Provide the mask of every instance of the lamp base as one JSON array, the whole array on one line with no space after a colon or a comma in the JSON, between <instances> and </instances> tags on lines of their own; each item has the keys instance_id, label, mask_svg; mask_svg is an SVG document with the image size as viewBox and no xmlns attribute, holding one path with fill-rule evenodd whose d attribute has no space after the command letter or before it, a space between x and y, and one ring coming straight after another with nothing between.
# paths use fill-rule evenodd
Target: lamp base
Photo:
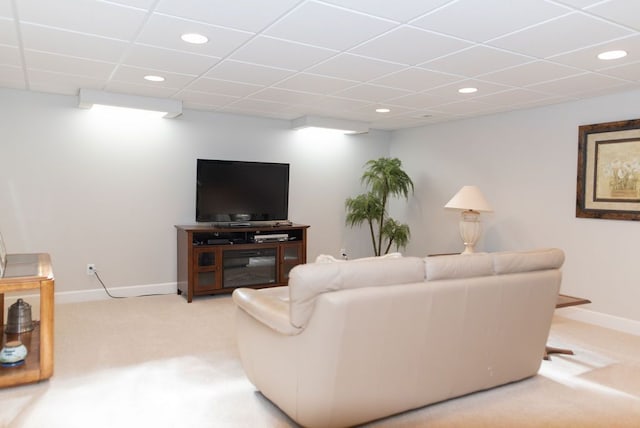
<instances>
[{"instance_id":1,"label":"lamp base","mask_svg":"<svg viewBox=\"0 0 640 428\"><path fill-rule=\"evenodd\" d=\"M481 234L481 225L479 217L479 212L471 210L466 210L461 213L461 220L459 224L459 228L462 239L466 249L460 254L471 254L475 252L474 248Z\"/></svg>"}]
</instances>

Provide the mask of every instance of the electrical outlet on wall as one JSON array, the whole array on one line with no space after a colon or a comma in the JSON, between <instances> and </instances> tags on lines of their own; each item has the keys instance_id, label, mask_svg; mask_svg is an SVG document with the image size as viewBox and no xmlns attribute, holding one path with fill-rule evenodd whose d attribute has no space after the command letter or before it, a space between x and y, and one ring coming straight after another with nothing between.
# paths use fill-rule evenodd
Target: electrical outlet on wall
<instances>
[{"instance_id":1,"label":"electrical outlet on wall","mask_svg":"<svg viewBox=\"0 0 640 428\"><path fill-rule=\"evenodd\" d=\"M89 275L94 275L96 271L96 269L95 264L87 264L86 267L86 274Z\"/></svg>"}]
</instances>

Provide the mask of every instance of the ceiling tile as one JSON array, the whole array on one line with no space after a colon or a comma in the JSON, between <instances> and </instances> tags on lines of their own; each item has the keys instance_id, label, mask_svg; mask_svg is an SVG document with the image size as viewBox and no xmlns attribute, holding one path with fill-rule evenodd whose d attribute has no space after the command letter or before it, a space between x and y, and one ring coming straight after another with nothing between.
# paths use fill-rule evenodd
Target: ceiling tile
<instances>
[{"instance_id":1,"label":"ceiling tile","mask_svg":"<svg viewBox=\"0 0 640 428\"><path fill-rule=\"evenodd\" d=\"M298 113L293 114L285 110L282 111L278 110L271 110L267 111L257 110L244 110L237 108L233 105L232 105L222 107L217 110L220 113L234 114L238 114L248 116L254 116L258 118L265 118L285 120L291 120L295 118L300 117L300 114Z\"/></svg>"},{"instance_id":2,"label":"ceiling tile","mask_svg":"<svg viewBox=\"0 0 640 428\"><path fill-rule=\"evenodd\" d=\"M195 76L186 74L172 73L164 71L158 72L157 70L146 68L142 68L123 65L117 67L111 78L115 81L139 85L144 85L154 87L158 87L180 89L184 87L194 80ZM163 82L151 82L144 80L144 77L148 75L159 75L165 79Z\"/></svg>"},{"instance_id":3,"label":"ceiling tile","mask_svg":"<svg viewBox=\"0 0 640 428\"><path fill-rule=\"evenodd\" d=\"M160 0L155 11L180 17L222 26L256 32L264 29L274 20L282 16L293 7L298 4L300 0L272 0L266 1L244 0L188 0Z\"/></svg>"},{"instance_id":4,"label":"ceiling tile","mask_svg":"<svg viewBox=\"0 0 640 428\"><path fill-rule=\"evenodd\" d=\"M230 104L237 100L239 98L230 96L218 94L214 94L195 91L187 90L180 92L179 98L186 102L191 103L195 103L210 106L214 106L219 107Z\"/></svg>"},{"instance_id":5,"label":"ceiling tile","mask_svg":"<svg viewBox=\"0 0 640 428\"><path fill-rule=\"evenodd\" d=\"M464 77L431 71L420 68L410 67L375 80L371 82L380 85L403 89L410 91L421 91L430 89L457 81Z\"/></svg>"},{"instance_id":6,"label":"ceiling tile","mask_svg":"<svg viewBox=\"0 0 640 428\"><path fill-rule=\"evenodd\" d=\"M410 65L414 65L472 46L468 43L460 40L439 35L414 28L404 26L399 28L352 49L352 53L355 53L374 58Z\"/></svg>"},{"instance_id":7,"label":"ceiling tile","mask_svg":"<svg viewBox=\"0 0 640 428\"><path fill-rule=\"evenodd\" d=\"M587 70L597 71L598 70L628 63L632 63L640 60L640 35L637 34L632 36L610 42L589 47L549 58L552 61ZM597 54L610 50L625 50L629 53L626 57L614 60L601 60L597 58Z\"/></svg>"},{"instance_id":8,"label":"ceiling tile","mask_svg":"<svg viewBox=\"0 0 640 428\"><path fill-rule=\"evenodd\" d=\"M589 12L593 13L610 20L633 28L636 30L640 30L640 2L636 0L610 0L585 9Z\"/></svg>"},{"instance_id":9,"label":"ceiling tile","mask_svg":"<svg viewBox=\"0 0 640 428\"><path fill-rule=\"evenodd\" d=\"M484 42L527 26L568 13L569 9L549 2L537 0L519 0L515 1L493 0L461 0L449 4L411 23L415 26L477 42Z\"/></svg>"},{"instance_id":10,"label":"ceiling tile","mask_svg":"<svg viewBox=\"0 0 640 428\"><path fill-rule=\"evenodd\" d=\"M390 106L385 103L372 103L366 105L361 108L354 109L354 113L356 113L360 116L360 120L367 121L383 120L405 115L416 110L410 108L395 106ZM380 107L389 108L391 111L387 113L379 113L374 110Z\"/></svg>"},{"instance_id":11,"label":"ceiling tile","mask_svg":"<svg viewBox=\"0 0 640 428\"><path fill-rule=\"evenodd\" d=\"M435 123L435 121L430 121L426 119L410 118L399 117L395 118L381 119L371 122L370 126L375 129L388 130L392 130L400 128L404 128L422 126L431 123Z\"/></svg>"},{"instance_id":12,"label":"ceiling tile","mask_svg":"<svg viewBox=\"0 0 640 428\"><path fill-rule=\"evenodd\" d=\"M525 63L531 61L530 57L510 53L505 51L483 46L476 46L441 58L421 64L420 67L442 72L455 74L456 73L460 74L463 69L465 77L474 77L478 75Z\"/></svg>"},{"instance_id":13,"label":"ceiling tile","mask_svg":"<svg viewBox=\"0 0 640 428\"><path fill-rule=\"evenodd\" d=\"M112 81L103 88L107 91L144 96L149 96L153 97L166 98L171 97L176 91L175 89L152 85L137 84L123 81Z\"/></svg>"},{"instance_id":14,"label":"ceiling tile","mask_svg":"<svg viewBox=\"0 0 640 428\"><path fill-rule=\"evenodd\" d=\"M618 67L613 67L605 70L601 70L600 73L606 75L611 76L630 81L640 82L640 62L635 62L637 63L623 65Z\"/></svg>"},{"instance_id":15,"label":"ceiling tile","mask_svg":"<svg viewBox=\"0 0 640 428\"><path fill-rule=\"evenodd\" d=\"M262 86L239 83L216 79L203 78L199 78L189 85L189 90L218 94L236 97L241 97L249 95L261 89Z\"/></svg>"},{"instance_id":16,"label":"ceiling tile","mask_svg":"<svg viewBox=\"0 0 640 428\"><path fill-rule=\"evenodd\" d=\"M22 39L25 49L37 50L46 52L110 62L118 62L122 57L128 43L122 41L95 36L90 36L72 32L57 30L49 28L27 24L21 24Z\"/></svg>"},{"instance_id":17,"label":"ceiling tile","mask_svg":"<svg viewBox=\"0 0 640 428\"><path fill-rule=\"evenodd\" d=\"M313 93L326 94L331 94L349 87L355 86L356 82L346 80L320 76L311 74L300 73L276 84L275 87L276 87Z\"/></svg>"},{"instance_id":18,"label":"ceiling tile","mask_svg":"<svg viewBox=\"0 0 640 428\"><path fill-rule=\"evenodd\" d=\"M236 81L259 85L269 86L295 73L294 71L275 68L240 62L231 60L224 60L214 66L204 77L215 78L231 81Z\"/></svg>"},{"instance_id":19,"label":"ceiling tile","mask_svg":"<svg viewBox=\"0 0 640 428\"><path fill-rule=\"evenodd\" d=\"M235 101L228 106L236 110L248 110L256 112L261 112L278 111L283 110L287 108L287 104L283 104L274 102L252 99L242 99Z\"/></svg>"},{"instance_id":20,"label":"ceiling tile","mask_svg":"<svg viewBox=\"0 0 640 428\"><path fill-rule=\"evenodd\" d=\"M17 67L22 67L22 62L19 51L17 47L6 46L0 45L0 65L7 65Z\"/></svg>"},{"instance_id":21,"label":"ceiling tile","mask_svg":"<svg viewBox=\"0 0 640 428\"><path fill-rule=\"evenodd\" d=\"M508 106L513 106L526 104L530 104L534 102L538 102L550 98L550 95L546 93L542 93L525 89L517 89L513 89L478 97L476 100L490 104Z\"/></svg>"},{"instance_id":22,"label":"ceiling tile","mask_svg":"<svg viewBox=\"0 0 640 428\"><path fill-rule=\"evenodd\" d=\"M99 79L94 79L84 76L77 76L34 70L29 70L28 75L29 89L36 91L70 95L78 95L78 88L84 88L100 90L103 86L103 81Z\"/></svg>"},{"instance_id":23,"label":"ceiling tile","mask_svg":"<svg viewBox=\"0 0 640 428\"><path fill-rule=\"evenodd\" d=\"M25 50L25 61L28 69L47 71L72 75L83 76L106 81L114 70L117 64L67 56L37 51Z\"/></svg>"},{"instance_id":24,"label":"ceiling tile","mask_svg":"<svg viewBox=\"0 0 640 428\"><path fill-rule=\"evenodd\" d=\"M18 42L16 31L16 25L14 21L10 19L6 19L0 18L0 44L4 45L17 46Z\"/></svg>"},{"instance_id":25,"label":"ceiling tile","mask_svg":"<svg viewBox=\"0 0 640 428\"><path fill-rule=\"evenodd\" d=\"M337 96L361 100L366 100L372 102L379 102L409 94L410 92L405 90L369 84L362 84L336 93Z\"/></svg>"},{"instance_id":26,"label":"ceiling tile","mask_svg":"<svg viewBox=\"0 0 640 428\"><path fill-rule=\"evenodd\" d=\"M579 8L585 8L594 4L601 2L603 0L562 0L562 4L563 3L567 5Z\"/></svg>"},{"instance_id":27,"label":"ceiling tile","mask_svg":"<svg viewBox=\"0 0 640 428\"><path fill-rule=\"evenodd\" d=\"M533 84L566 77L571 75L582 74L582 70L566 66L549 61L540 60L499 71L482 75L478 77L479 79L518 87L524 87Z\"/></svg>"},{"instance_id":28,"label":"ceiling tile","mask_svg":"<svg viewBox=\"0 0 640 428\"><path fill-rule=\"evenodd\" d=\"M146 18L146 14L143 10L121 6L106 2L96 1L61 0L50 1L32 0L20 0L17 4L19 17L24 22L37 24L90 34L125 40L130 40L134 37Z\"/></svg>"},{"instance_id":29,"label":"ceiling tile","mask_svg":"<svg viewBox=\"0 0 640 428\"><path fill-rule=\"evenodd\" d=\"M276 88L268 88L251 95L250 99L270 101L282 103L313 105L321 101L323 97L319 95L288 90Z\"/></svg>"},{"instance_id":30,"label":"ceiling tile","mask_svg":"<svg viewBox=\"0 0 640 428\"><path fill-rule=\"evenodd\" d=\"M157 14L153 14L138 37L137 43L178 50L187 51L204 55L222 57L227 55L253 37L253 33L224 28L216 26L199 23L193 21ZM192 44L182 41L181 35L186 33L197 33L208 37L209 42L204 44Z\"/></svg>"},{"instance_id":31,"label":"ceiling tile","mask_svg":"<svg viewBox=\"0 0 640 428\"><path fill-rule=\"evenodd\" d=\"M370 80L404 68L404 66L397 64L349 54L340 54L306 70L311 73L320 74L354 81L365 82Z\"/></svg>"},{"instance_id":32,"label":"ceiling tile","mask_svg":"<svg viewBox=\"0 0 640 428\"><path fill-rule=\"evenodd\" d=\"M147 68L163 71L170 71L181 74L199 75L204 73L215 64L218 62L219 58L171 50L136 44L129 49L126 56L123 61L124 64L138 67Z\"/></svg>"},{"instance_id":33,"label":"ceiling tile","mask_svg":"<svg viewBox=\"0 0 640 428\"><path fill-rule=\"evenodd\" d=\"M425 92L429 94L438 96L444 99L456 102L459 100L470 100L482 96L501 91L507 90L512 88L508 86L484 81L476 79L468 79L464 80L461 80L452 84L442 86ZM467 87L474 87L478 89L478 91L470 94L460 94L458 90Z\"/></svg>"},{"instance_id":34,"label":"ceiling tile","mask_svg":"<svg viewBox=\"0 0 640 428\"><path fill-rule=\"evenodd\" d=\"M580 13L572 13L572 14L537 25L489 42L489 44L523 54L541 58L546 58L593 44L611 40L629 35L631 31Z\"/></svg>"},{"instance_id":35,"label":"ceiling tile","mask_svg":"<svg viewBox=\"0 0 640 428\"><path fill-rule=\"evenodd\" d=\"M17 67L6 65L0 65L0 85L3 87L8 87L18 89L25 89L26 85L25 84L24 74L21 67Z\"/></svg>"},{"instance_id":36,"label":"ceiling tile","mask_svg":"<svg viewBox=\"0 0 640 428\"><path fill-rule=\"evenodd\" d=\"M109 0L110 2L124 5L132 7L135 7L147 10L152 7L152 5L158 0Z\"/></svg>"},{"instance_id":37,"label":"ceiling tile","mask_svg":"<svg viewBox=\"0 0 640 428\"><path fill-rule=\"evenodd\" d=\"M348 111L361 108L370 104L369 101L358 100L343 98L335 96L328 96L313 104L313 107L322 110L317 110L323 115L332 117L337 111Z\"/></svg>"},{"instance_id":38,"label":"ceiling tile","mask_svg":"<svg viewBox=\"0 0 640 428\"><path fill-rule=\"evenodd\" d=\"M453 0L435 0L403 1L371 0L326 0L326 2L373 15L394 20L400 22L405 23Z\"/></svg>"},{"instance_id":39,"label":"ceiling tile","mask_svg":"<svg viewBox=\"0 0 640 428\"><path fill-rule=\"evenodd\" d=\"M337 50L346 50L370 38L389 30L397 25L390 21L377 18L318 3L307 2L270 27L264 34L279 38ZM327 22L331 22L331 29L327 29Z\"/></svg>"},{"instance_id":40,"label":"ceiling tile","mask_svg":"<svg viewBox=\"0 0 640 428\"><path fill-rule=\"evenodd\" d=\"M562 95L580 96L590 94L596 91L608 88L614 88L620 86L625 85L625 82L618 79L596 74L584 73L584 74L565 78L530 86L529 88L538 91L546 92L551 94Z\"/></svg>"},{"instance_id":41,"label":"ceiling tile","mask_svg":"<svg viewBox=\"0 0 640 428\"><path fill-rule=\"evenodd\" d=\"M0 0L0 17L13 18L14 14L13 13L12 5L10 0Z\"/></svg>"},{"instance_id":42,"label":"ceiling tile","mask_svg":"<svg viewBox=\"0 0 640 428\"><path fill-rule=\"evenodd\" d=\"M221 110L219 106L215 106L198 103L189 101L184 101L183 99L183 111L189 109L187 110L206 111L210 111L221 112L225 110ZM240 114L242 113L237 113Z\"/></svg>"},{"instance_id":43,"label":"ceiling tile","mask_svg":"<svg viewBox=\"0 0 640 428\"><path fill-rule=\"evenodd\" d=\"M265 37L259 37L252 40L232 54L230 58L241 61L280 68L300 71L336 54L336 51Z\"/></svg>"},{"instance_id":44,"label":"ceiling tile","mask_svg":"<svg viewBox=\"0 0 640 428\"><path fill-rule=\"evenodd\" d=\"M438 106L437 111L448 114L464 115L468 114L472 114L480 112L484 112L488 113L493 111L495 107L489 104L483 103L479 101L475 101L462 101Z\"/></svg>"},{"instance_id":45,"label":"ceiling tile","mask_svg":"<svg viewBox=\"0 0 640 428\"><path fill-rule=\"evenodd\" d=\"M389 100L385 103L392 106L397 106L414 109L422 109L420 110L429 109L439 105L445 100L441 97L432 94L422 93L407 95Z\"/></svg>"}]
</instances>

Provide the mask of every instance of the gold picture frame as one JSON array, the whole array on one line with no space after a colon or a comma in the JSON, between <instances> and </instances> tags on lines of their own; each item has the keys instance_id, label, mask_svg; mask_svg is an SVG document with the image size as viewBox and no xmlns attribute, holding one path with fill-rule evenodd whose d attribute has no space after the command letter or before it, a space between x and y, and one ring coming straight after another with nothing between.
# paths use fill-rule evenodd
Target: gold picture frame
<instances>
[{"instance_id":1,"label":"gold picture frame","mask_svg":"<svg viewBox=\"0 0 640 428\"><path fill-rule=\"evenodd\" d=\"M576 217L622 220L640 220L640 119L579 126L578 165L576 203Z\"/></svg>"}]
</instances>

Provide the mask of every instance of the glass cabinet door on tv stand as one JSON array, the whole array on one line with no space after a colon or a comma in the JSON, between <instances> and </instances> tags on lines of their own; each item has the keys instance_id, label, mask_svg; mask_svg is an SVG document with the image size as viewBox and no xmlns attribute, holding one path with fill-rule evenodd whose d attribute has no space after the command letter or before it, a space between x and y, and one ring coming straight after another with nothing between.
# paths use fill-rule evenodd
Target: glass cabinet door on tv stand
<instances>
[{"instance_id":1,"label":"glass cabinet door on tv stand","mask_svg":"<svg viewBox=\"0 0 640 428\"><path fill-rule=\"evenodd\" d=\"M303 258L304 253L302 243L298 242L293 243L287 243L280 246L281 255L280 256L280 282L288 282L289 274L290 270L295 266L306 262Z\"/></svg>"},{"instance_id":2,"label":"glass cabinet door on tv stand","mask_svg":"<svg viewBox=\"0 0 640 428\"><path fill-rule=\"evenodd\" d=\"M195 296L228 293L239 287L261 288L287 285L289 271L297 264L306 263L306 231L309 226L293 224L284 226L237 227L200 225L177 226L177 276L178 294L184 294L189 303Z\"/></svg>"},{"instance_id":3,"label":"glass cabinet door on tv stand","mask_svg":"<svg viewBox=\"0 0 640 428\"><path fill-rule=\"evenodd\" d=\"M194 287L196 290L205 292L210 290L214 290L219 287L220 280L219 277L219 249L212 247L201 247L197 248L194 248L194 261L196 262L195 271L193 279Z\"/></svg>"}]
</instances>

